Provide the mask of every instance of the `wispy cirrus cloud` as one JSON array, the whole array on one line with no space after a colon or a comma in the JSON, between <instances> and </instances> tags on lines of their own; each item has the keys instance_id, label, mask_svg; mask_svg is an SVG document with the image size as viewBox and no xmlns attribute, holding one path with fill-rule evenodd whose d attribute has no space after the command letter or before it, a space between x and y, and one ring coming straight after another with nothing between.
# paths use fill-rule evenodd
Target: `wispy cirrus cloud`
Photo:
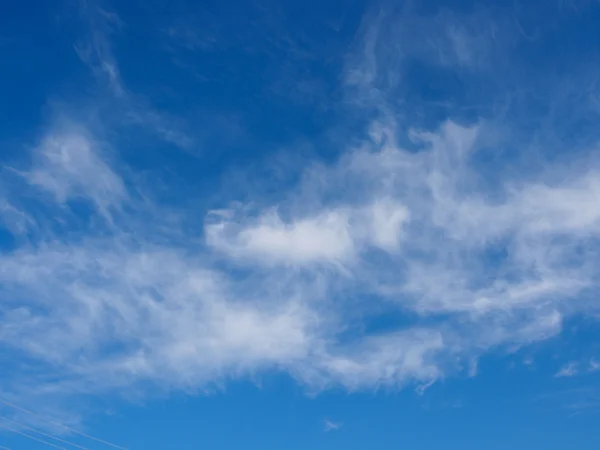
<instances>
[{"instance_id":1,"label":"wispy cirrus cloud","mask_svg":"<svg viewBox=\"0 0 600 450\"><path fill-rule=\"evenodd\" d=\"M177 199L196 195L179 189L170 203L161 202L154 186L136 175L136 164L120 160L109 134L74 120L52 123L19 170L20 177L3 177L2 217L13 234L32 228L30 239L16 243L0 255L2 351L18 355L26 363L5 378L14 391L59 394L122 391L151 386L166 389L200 390L230 379L270 371L286 372L313 392L338 385L350 390L422 386L459 372L472 372L480 355L495 351L511 351L560 334L564 320L597 312L599 306L592 293L598 286L600 222L600 169L592 146L549 139L547 123L529 129L543 142L554 142L548 152L573 152L573 164L535 153L536 167L513 156L527 154L534 146L523 138L521 116L492 111L496 95L476 97L486 107L474 109L470 121L463 108L474 93L465 88L467 100L451 98L441 114L420 115L434 100L411 99L408 93L429 71L408 78L415 58L431 70L478 77L473 86L497 85L490 30L475 17L416 17L414 12L409 16L368 15L342 72L348 115L360 115L361 127L334 141L340 156L328 162L309 160L293 183L271 186L278 196L228 198L228 192L205 193L223 199L215 209L191 210ZM105 35L94 35L87 61L102 73L115 97L137 106L122 80ZM432 41L397 50L392 35L431 29ZM163 114L130 108L153 126ZM406 319L388 328L376 325L382 315ZM502 94L516 100L523 92L502 84ZM401 29L410 17L428 26ZM95 12L100 21L119 22L101 10ZM572 101L557 95L551 99L552 107ZM600 136L586 128L587 142L599 142Z\"/></svg>"},{"instance_id":2,"label":"wispy cirrus cloud","mask_svg":"<svg viewBox=\"0 0 600 450\"><path fill-rule=\"evenodd\" d=\"M439 200L436 182L444 171L437 164L442 152L457 148L441 130L432 147L414 155L394 146L373 152L362 149L326 171L328 181L341 176L369 182L368 204L344 206L357 217L342 215L308 220L290 213L287 225L274 215L257 219L229 216L225 227L235 226L233 233L222 235L223 223L206 225L209 248L176 228L166 243L155 206L146 211L157 228L131 219L123 211L108 232L96 231L77 241L51 238L3 255L1 274L12 301L5 303L2 342L46 363L50 363L105 388L129 384L134 378L192 388L233 373L242 374L271 367L286 370L316 389L339 383L351 389L433 380L457 369L456 358L470 358L494 346L526 344L555 334L571 308L562 302L594 285L593 273L585 270L594 260L594 254L580 254L578 243L595 237L593 222L583 234L564 227L560 215L539 235L539 216L519 207L530 186L493 208L470 196L462 198L446 187L447 200ZM35 163L27 180L57 196L64 205L73 208L76 197L92 203L102 213L112 201L130 202L119 175L100 159L99 149L83 137L68 133L48 136L43 140L54 152L56 142L78 151L78 159L61 158L58 165ZM421 318L413 326L389 333L342 338L341 331L357 325L352 318L357 311L369 312L373 302L353 302L350 311L344 307L345 292L357 283L363 293L377 296L379 307L414 310ZM237 279L209 263L211 246L242 264L247 275ZM471 218L486 215L500 207L504 222L471 226ZM489 262L489 252L499 238L509 242L504 247L512 249L501 261ZM327 261L347 263L341 280L318 268ZM269 264L270 271L252 270L253 260ZM555 210L555 203L537 206L540 211ZM444 217L450 204L454 203L452 221ZM565 242L557 249L556 236L562 236ZM62 184L38 182L60 178ZM557 256L547 256L549 247Z\"/></svg>"},{"instance_id":3,"label":"wispy cirrus cloud","mask_svg":"<svg viewBox=\"0 0 600 450\"><path fill-rule=\"evenodd\" d=\"M334 422L327 419L325 420L324 421L324 431L327 432L335 431L339 430L342 426L342 424L340 423Z\"/></svg>"},{"instance_id":4,"label":"wispy cirrus cloud","mask_svg":"<svg viewBox=\"0 0 600 450\"><path fill-rule=\"evenodd\" d=\"M124 85L117 62L113 55L110 36L125 25L117 14L101 8L96 1L84 2L80 5L80 12L87 25L88 35L80 40L75 46L75 50L80 59L92 69L98 78L102 79L107 85L112 94L120 98L127 95L127 90Z\"/></svg>"},{"instance_id":5,"label":"wispy cirrus cloud","mask_svg":"<svg viewBox=\"0 0 600 450\"><path fill-rule=\"evenodd\" d=\"M579 372L578 366L577 364L572 362L561 368L555 375L557 377L571 377L577 375Z\"/></svg>"},{"instance_id":6,"label":"wispy cirrus cloud","mask_svg":"<svg viewBox=\"0 0 600 450\"><path fill-rule=\"evenodd\" d=\"M577 361L572 361L561 367L559 371L555 375L555 377L571 377L579 375L587 374L591 374L600 370L600 364L593 358L585 360Z\"/></svg>"},{"instance_id":7,"label":"wispy cirrus cloud","mask_svg":"<svg viewBox=\"0 0 600 450\"><path fill-rule=\"evenodd\" d=\"M56 201L61 204L78 197L90 199L98 210L104 215L108 215L110 207L118 207L125 200L126 190L123 181L113 171L101 156L101 152L97 144L81 130L73 129L67 125L64 132L57 130L43 140L33 153L33 166L25 175L29 183L42 189L54 196Z\"/></svg>"},{"instance_id":8,"label":"wispy cirrus cloud","mask_svg":"<svg viewBox=\"0 0 600 450\"><path fill-rule=\"evenodd\" d=\"M194 143L194 139L191 133L186 130L185 121L164 111L160 111L153 107L148 99L142 93L136 92L129 87L123 78L119 63L113 53L112 37L122 31L125 25L117 13L102 8L98 1L83 2L80 6L81 21L86 25L86 32L79 40L74 47L81 61L91 69L103 88L107 89L109 95L114 98L107 103L114 105L108 110L106 120L113 120L116 111L122 122L132 125L140 126L146 130L158 136L165 141L185 150L190 150Z\"/></svg>"}]
</instances>

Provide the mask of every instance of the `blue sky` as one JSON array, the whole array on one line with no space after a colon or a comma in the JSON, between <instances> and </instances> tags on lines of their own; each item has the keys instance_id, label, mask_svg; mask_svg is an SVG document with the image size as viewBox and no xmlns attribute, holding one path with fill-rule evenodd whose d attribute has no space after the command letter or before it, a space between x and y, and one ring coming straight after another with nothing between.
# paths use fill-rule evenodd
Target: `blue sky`
<instances>
[{"instance_id":1,"label":"blue sky","mask_svg":"<svg viewBox=\"0 0 600 450\"><path fill-rule=\"evenodd\" d=\"M0 147L0 448L257 449L528 449L598 448L600 400L600 252L600 66L600 3L591 0L514 2L424 1L388 2L232 2L68 0L3 2L1 20Z\"/></svg>"}]
</instances>

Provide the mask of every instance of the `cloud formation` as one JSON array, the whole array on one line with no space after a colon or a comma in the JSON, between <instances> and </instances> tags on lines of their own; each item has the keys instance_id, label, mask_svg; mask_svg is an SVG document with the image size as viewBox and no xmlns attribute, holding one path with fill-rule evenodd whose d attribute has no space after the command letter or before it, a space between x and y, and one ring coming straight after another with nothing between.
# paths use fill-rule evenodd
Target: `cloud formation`
<instances>
[{"instance_id":1,"label":"cloud formation","mask_svg":"<svg viewBox=\"0 0 600 450\"><path fill-rule=\"evenodd\" d=\"M346 106L353 114L358 106L364 128L334 143L341 147L337 160L307 162L297 183L279 187L278 201L231 198L209 211L192 210L182 203L161 203L154 186L141 181L104 136L74 120L50 126L16 176L3 176L1 214L13 240L0 254L0 340L2 351L18 355L25 363L6 380L16 389L44 392L104 392L151 385L167 389L202 389L230 379L270 371L285 372L313 391L339 385L349 390L425 385L473 366L479 356L493 350L513 350L557 335L566 319L597 312L599 304L592 294L599 286L600 170L592 147L558 141L556 150L575 154L569 164L549 158L535 160L545 170L532 169L525 161L497 164L494 156L507 150L526 154L533 146L521 140L522 127L502 114L490 117L485 107L468 121L456 104L444 109L443 118L420 117L419 108L394 96L411 89L403 77L416 59L438 69L494 78L490 54L505 55L474 16L461 25L456 17L438 16L425 29L433 31L433 41L421 48L395 48L389 37L411 31L379 15L367 17L343 71ZM117 97L127 94L106 43L97 36L91 51L110 65L99 63ZM377 324L383 316L403 318L389 328ZM530 130L546 142L546 126ZM512 37L513 28L501 30ZM595 144L600 136L587 136Z\"/></svg>"},{"instance_id":2,"label":"cloud formation","mask_svg":"<svg viewBox=\"0 0 600 450\"><path fill-rule=\"evenodd\" d=\"M76 198L85 198L91 200L97 210L104 215L108 215L110 207L117 207L125 199L126 191L122 181L103 160L96 144L86 137L85 133L76 129L70 129L64 132L57 130L48 136L44 140L34 152L34 159L33 166L26 176L30 184L38 187L53 195L56 201L61 204Z\"/></svg>"},{"instance_id":3,"label":"cloud formation","mask_svg":"<svg viewBox=\"0 0 600 450\"><path fill-rule=\"evenodd\" d=\"M402 225L408 218L408 210L401 204L386 198L378 198L373 203L362 207L341 207L320 212L316 217L302 218L290 223L285 223L275 211L265 212L254 220L255 224L240 228L238 224L230 219L214 221L206 226L207 243L235 257L238 256L250 258L256 257L268 264L306 265L319 262L342 266L356 258L361 247L371 246L390 251L397 249L402 233ZM234 211L217 211L219 217L232 216Z\"/></svg>"},{"instance_id":4,"label":"cloud formation","mask_svg":"<svg viewBox=\"0 0 600 450\"><path fill-rule=\"evenodd\" d=\"M333 422L327 419L325 420L324 421L324 431L326 432L335 431L339 430L342 426L342 424L340 423Z\"/></svg>"}]
</instances>

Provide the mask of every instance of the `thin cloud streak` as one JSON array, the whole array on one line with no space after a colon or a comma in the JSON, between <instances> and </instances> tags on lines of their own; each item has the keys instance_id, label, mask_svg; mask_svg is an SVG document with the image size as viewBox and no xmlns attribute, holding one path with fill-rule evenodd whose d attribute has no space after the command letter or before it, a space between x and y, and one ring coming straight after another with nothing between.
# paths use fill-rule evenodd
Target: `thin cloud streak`
<instances>
[{"instance_id":1,"label":"thin cloud streak","mask_svg":"<svg viewBox=\"0 0 600 450\"><path fill-rule=\"evenodd\" d=\"M334 422L327 419L325 420L324 421L324 430L325 432L338 431L343 425L344 424Z\"/></svg>"},{"instance_id":2,"label":"thin cloud streak","mask_svg":"<svg viewBox=\"0 0 600 450\"><path fill-rule=\"evenodd\" d=\"M113 53L111 39L112 35L119 32L125 25L116 13L103 9L94 1L83 3L80 11L82 20L87 26L88 34L80 39L75 46L75 51L82 62L89 67L99 81L100 85L108 89L109 94L113 97L113 107L109 114L113 115L118 110L124 122L141 127L157 135L165 141L185 150L191 150L194 144L194 138L184 130L182 120L157 110L151 106L148 100L128 87L123 79L118 62Z\"/></svg>"}]
</instances>

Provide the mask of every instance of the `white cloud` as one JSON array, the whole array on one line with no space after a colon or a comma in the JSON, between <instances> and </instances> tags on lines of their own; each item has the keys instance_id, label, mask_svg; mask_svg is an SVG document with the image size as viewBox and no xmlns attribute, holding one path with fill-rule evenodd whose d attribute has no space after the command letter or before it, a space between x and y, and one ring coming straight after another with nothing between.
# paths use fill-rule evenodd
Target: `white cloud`
<instances>
[{"instance_id":1,"label":"white cloud","mask_svg":"<svg viewBox=\"0 0 600 450\"><path fill-rule=\"evenodd\" d=\"M61 130L57 130L46 136L34 152L34 160L32 168L25 175L30 183L51 193L60 204L76 198L85 198L93 202L95 206L103 215L108 216L111 208L118 208L127 196L125 187L121 179L107 164L100 155L99 144L75 127L68 126Z\"/></svg>"},{"instance_id":2,"label":"white cloud","mask_svg":"<svg viewBox=\"0 0 600 450\"><path fill-rule=\"evenodd\" d=\"M339 430L342 426L343 424L331 421L332 420L325 419L323 423L323 428L325 432L335 431Z\"/></svg>"},{"instance_id":3,"label":"white cloud","mask_svg":"<svg viewBox=\"0 0 600 450\"><path fill-rule=\"evenodd\" d=\"M116 116L120 125L126 124L140 126L159 136L163 140L183 149L190 150L194 144L194 138L184 130L183 121L166 113L157 111L144 96L131 90L123 78L119 64L113 53L111 38L114 33L121 30L125 25L117 14L103 9L94 1L82 3L80 13L87 32L75 46L75 51L82 62L89 67L104 88L108 89L109 95L109 110L106 115L106 121L114 121Z\"/></svg>"},{"instance_id":4,"label":"white cloud","mask_svg":"<svg viewBox=\"0 0 600 450\"><path fill-rule=\"evenodd\" d=\"M351 390L370 389L385 386L393 388L407 384L415 380L425 382L436 380L442 373L444 341L441 331L416 328L408 331L369 337L352 343L340 345L319 356L315 367L299 368L302 378L314 386L323 387L340 384Z\"/></svg>"},{"instance_id":5,"label":"white cloud","mask_svg":"<svg viewBox=\"0 0 600 450\"><path fill-rule=\"evenodd\" d=\"M342 180L352 179L365 187L361 196L334 207L316 202L313 214L297 214L295 208L282 203L285 219L274 208L251 216L244 207L212 213L204 228L209 249L186 235L176 222L166 226L160 207L121 211L107 230L90 230L85 239L67 240L50 232L32 245L1 255L0 274L7 296L3 301L1 335L3 344L98 389L119 388L144 379L170 387L190 389L269 368L287 371L315 390L341 384L350 390L430 382L469 365L486 349L499 346L518 347L559 333L563 316L580 309L569 298L594 284L595 252L581 252L579 245L597 236L596 224L587 211L581 219L573 219L574 209L565 206L587 201L596 183L575 178L552 186L539 178L516 189L512 183L494 204L470 187L473 174L467 160L476 150L475 130L448 123L439 130L417 134L426 147L415 154L396 145L391 132L341 159L339 163L307 175L304 182L313 187L311 196L324 196ZM63 206L53 212L60 216L74 197L92 202L103 215L129 197L124 183L104 159L96 141L74 126L69 132L51 131L34 153L33 167L26 174L27 181L50 192ZM403 310L415 313L415 324L380 333L361 332L373 311ZM235 261L244 261L244 271L236 276L212 261L210 248ZM289 192L291 206L302 204L304 187ZM345 269L342 279L325 269L327 265ZM490 262L490 252L499 245L504 255ZM370 301L357 300L355 290L369 295ZM557 202L568 191L569 202ZM151 220L136 218L143 211ZM316 184L314 176L328 180Z\"/></svg>"},{"instance_id":6,"label":"white cloud","mask_svg":"<svg viewBox=\"0 0 600 450\"><path fill-rule=\"evenodd\" d=\"M113 95L120 97L126 96L127 92L124 86L117 63L113 55L109 36L114 30L122 27L123 23L117 14L106 11L102 9L94 2L86 2L80 6L82 15L88 27L88 35L86 39L82 39L75 47L75 51L81 60L90 67L99 78L103 78Z\"/></svg>"},{"instance_id":7,"label":"white cloud","mask_svg":"<svg viewBox=\"0 0 600 450\"><path fill-rule=\"evenodd\" d=\"M191 259L185 259L180 252L161 248L133 251L127 248L102 250L109 242L101 240L79 246L48 245L36 251L24 251L0 259L2 282L11 294L11 301L5 302L4 321L1 331L3 343L21 349L34 358L63 367L104 384L120 384L121 380L142 379L162 380L169 384L193 387L231 373L252 371L262 366L280 366L305 357L311 345L309 332L313 319L309 311L290 302L279 305L264 301L241 303L231 292L228 280ZM108 350L112 345L122 349L115 354Z\"/></svg>"},{"instance_id":8,"label":"white cloud","mask_svg":"<svg viewBox=\"0 0 600 450\"><path fill-rule=\"evenodd\" d=\"M579 373L578 364L573 362L571 362L565 366L560 369L555 375L555 377L571 377L576 375Z\"/></svg>"},{"instance_id":9,"label":"white cloud","mask_svg":"<svg viewBox=\"0 0 600 450\"><path fill-rule=\"evenodd\" d=\"M286 224L276 212L268 212L261 216L252 225L242 228L231 222L222 222L212 223L206 226L207 241L210 245L228 252L233 256L248 257L254 256L267 262L279 263L302 264L318 262L341 264L353 257L354 251L354 244L350 232L350 218L347 212L342 210L332 210L310 218L301 219L292 223Z\"/></svg>"},{"instance_id":10,"label":"white cloud","mask_svg":"<svg viewBox=\"0 0 600 450\"><path fill-rule=\"evenodd\" d=\"M369 227L367 233L367 238L371 240L374 245L382 249L390 251L396 250L399 246L402 235L402 228L409 218L409 212L407 208L392 199L382 198L374 202L369 208L367 213L369 216L366 221Z\"/></svg>"},{"instance_id":11,"label":"white cloud","mask_svg":"<svg viewBox=\"0 0 600 450\"><path fill-rule=\"evenodd\" d=\"M283 264L305 266L314 262L335 265L341 267L352 262L364 246L375 246L387 251L397 250L402 234L402 227L409 218L408 210L401 204L391 199L381 198L363 207L354 207L350 206L328 209L312 217L304 217L284 222L276 211L267 211L255 219L246 218L236 219L236 212L213 214L213 220L205 226L207 243L235 258L255 258L267 264Z\"/></svg>"},{"instance_id":12,"label":"white cloud","mask_svg":"<svg viewBox=\"0 0 600 450\"><path fill-rule=\"evenodd\" d=\"M416 116L426 104L404 105L410 95L411 86L407 80L411 77L410 67L417 63L453 72L450 76L463 73L494 76L493 71L506 66L510 53L517 42L520 32L513 18L502 14L493 15L489 13L493 8L483 8L468 13L449 10L423 14L416 4L379 5L366 13L358 30L356 41L347 59L344 81L349 91L348 101L361 107L368 106L385 113L407 115L416 121ZM457 107L471 106L466 102Z\"/></svg>"},{"instance_id":13,"label":"white cloud","mask_svg":"<svg viewBox=\"0 0 600 450\"><path fill-rule=\"evenodd\" d=\"M136 183L136 177L122 178L101 141L76 124L52 127L34 150L31 167L21 172L31 188L26 199L10 188L0 212L13 233L36 229L35 237L1 253L0 341L3 349L17 354L36 370L4 374L23 392L98 392L152 385L167 389L201 389L227 379L274 369L289 373L313 391L339 385L349 390L391 388L412 384L424 386L460 370L471 371L480 355L491 349L515 349L559 334L564 320L598 308L598 302L586 294L597 289L600 175L596 161L574 166L544 162L544 172L514 164L510 171L496 164L486 147L498 146L496 121L445 121L415 128L410 118L420 111L404 110L390 94L401 79L394 78L397 58L387 63L386 35L408 31L387 29L383 15L373 24L366 24L358 62L350 58L346 81L361 88L356 104L367 98L378 114L368 113L369 133L339 141L341 157L331 164L308 165L297 184L279 190L276 202L263 197L253 205L251 193L247 203L209 213L153 200L154 188ZM484 51L467 40L473 25L452 30L452 64L480 70ZM106 42L93 50L110 86L127 94ZM82 201L94 206L91 216L100 215L110 221L77 221ZM436 61L419 43L398 53ZM379 317L403 317L401 324L377 328ZM138 120L160 125L162 116L147 111ZM526 153L529 148L513 138L516 151ZM559 374L573 374L576 366L566 366ZM148 199L140 206L134 191ZM177 191L173 198L191 195ZM560 151L583 150L567 146ZM434 37L445 36L446 27Z\"/></svg>"},{"instance_id":14,"label":"white cloud","mask_svg":"<svg viewBox=\"0 0 600 450\"><path fill-rule=\"evenodd\" d=\"M6 228L15 235L22 235L26 233L29 228L35 227L35 222L27 213L17 208L5 199L0 199L0 217Z\"/></svg>"},{"instance_id":15,"label":"white cloud","mask_svg":"<svg viewBox=\"0 0 600 450\"><path fill-rule=\"evenodd\" d=\"M557 377L571 377L587 373L593 373L600 370L600 364L592 358L588 360L584 361L574 361L570 362L561 368L555 375Z\"/></svg>"}]
</instances>

